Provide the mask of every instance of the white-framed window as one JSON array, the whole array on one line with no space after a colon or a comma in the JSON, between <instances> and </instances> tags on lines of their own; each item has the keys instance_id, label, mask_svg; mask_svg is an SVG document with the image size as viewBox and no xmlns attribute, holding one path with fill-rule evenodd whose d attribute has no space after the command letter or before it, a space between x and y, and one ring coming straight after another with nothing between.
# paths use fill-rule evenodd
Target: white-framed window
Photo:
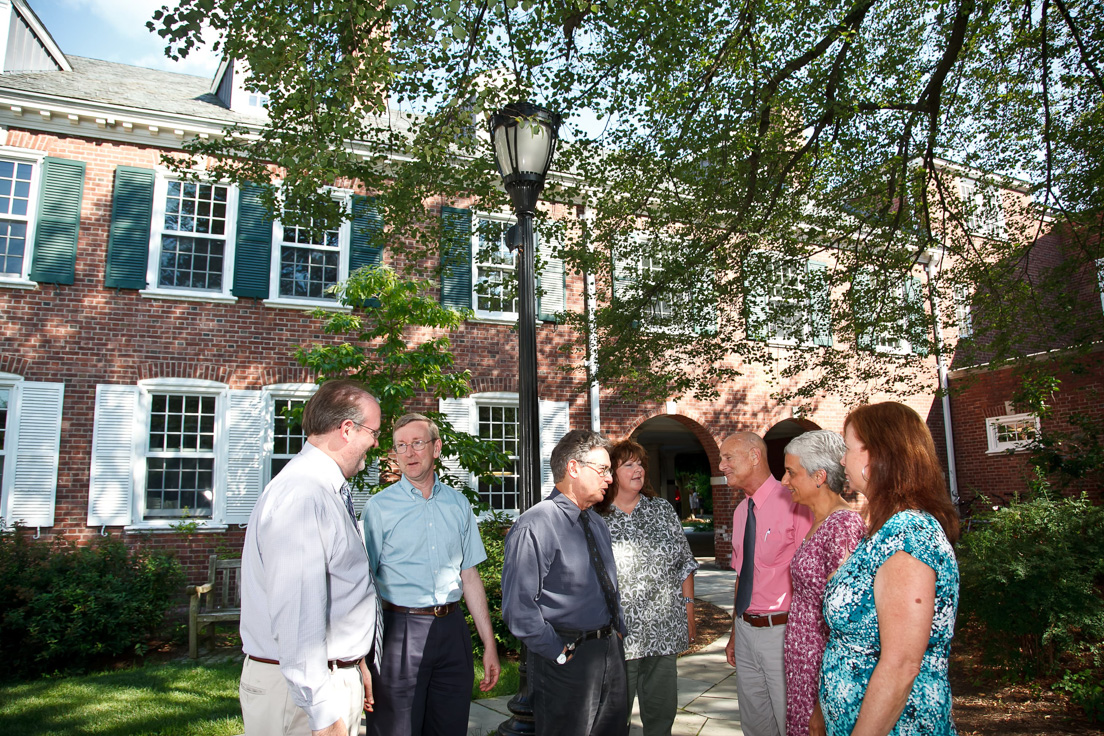
<instances>
[{"instance_id":1,"label":"white-framed window","mask_svg":"<svg viewBox=\"0 0 1104 736\"><path fill-rule=\"evenodd\" d=\"M751 252L745 268L748 332L749 338L783 346L832 345L831 301L829 288L826 278L828 266L816 261L790 257L764 251Z\"/></svg>"},{"instance_id":2,"label":"white-framed window","mask_svg":"<svg viewBox=\"0 0 1104 736\"><path fill-rule=\"evenodd\" d=\"M7 461L9 432L8 427L12 398L13 386L7 382L2 382L0 386L0 488L7 490L1 483L5 476L5 466Z\"/></svg>"},{"instance_id":3,"label":"white-framed window","mask_svg":"<svg viewBox=\"0 0 1104 736\"><path fill-rule=\"evenodd\" d=\"M1021 413L990 418L986 418L986 430L989 454L1002 453L1007 453L1025 449L1036 440L1040 432L1040 422L1037 415L1030 413Z\"/></svg>"},{"instance_id":4,"label":"white-framed window","mask_svg":"<svg viewBox=\"0 0 1104 736\"><path fill-rule=\"evenodd\" d=\"M768 289L767 309L770 316L767 327L768 341L785 344L799 344L809 340L810 323L807 317L805 286L807 265L803 262L776 260L771 265L772 276Z\"/></svg>"},{"instance_id":5,"label":"white-framed window","mask_svg":"<svg viewBox=\"0 0 1104 736\"><path fill-rule=\"evenodd\" d=\"M317 385L312 383L284 384L266 386L264 390L268 406L268 433L271 440L265 444L267 450L265 483L271 481L287 463L301 451L306 439L299 419L293 419L293 411L304 407L307 401L317 389Z\"/></svg>"},{"instance_id":6,"label":"white-framed window","mask_svg":"<svg viewBox=\"0 0 1104 736\"><path fill-rule=\"evenodd\" d=\"M279 221L273 224L273 272L271 300L285 302L335 302L335 296L328 292L331 287L348 278L351 230L351 224L347 219L339 228L331 229L286 225ZM341 196L344 206L348 208L351 200L346 196Z\"/></svg>"},{"instance_id":7,"label":"white-framed window","mask_svg":"<svg viewBox=\"0 0 1104 736\"><path fill-rule=\"evenodd\" d=\"M455 429L477 436L495 443L511 458L511 466L496 473L496 479L501 482L483 483L472 473L462 468L455 457L443 456L440 463L446 470L477 492L492 509L516 516L520 507L518 414L518 394L511 392L484 392L462 399L440 399L440 410ZM539 400L541 499L546 498L555 489L549 459L556 444L569 429L569 407L567 402Z\"/></svg>"},{"instance_id":8,"label":"white-framed window","mask_svg":"<svg viewBox=\"0 0 1104 736\"><path fill-rule=\"evenodd\" d=\"M511 458L511 468L497 472L495 482L477 481L477 489L481 500L486 503L495 511L512 511L520 508L518 461L519 461L519 432L517 400L515 396L512 402L508 399L488 399L476 400L477 424L477 436L494 444Z\"/></svg>"},{"instance_id":9,"label":"white-framed window","mask_svg":"<svg viewBox=\"0 0 1104 736\"><path fill-rule=\"evenodd\" d=\"M973 336L974 332L973 327L972 300L970 292L966 286L959 285L954 287L953 295L955 311L955 318L958 331L960 338L969 338Z\"/></svg>"},{"instance_id":10,"label":"white-framed window","mask_svg":"<svg viewBox=\"0 0 1104 736\"><path fill-rule=\"evenodd\" d=\"M999 188L990 183L968 178L961 178L959 182L960 194L962 202L966 227L970 233L989 238L1004 239L1006 235L1002 193Z\"/></svg>"},{"instance_id":11,"label":"white-framed window","mask_svg":"<svg viewBox=\"0 0 1104 736\"><path fill-rule=\"evenodd\" d=\"M648 306L648 311L650 316L661 320L670 319L674 314L673 304L669 296L663 292L667 290L661 290L651 300ZM653 283L657 278L661 278L663 273L662 263L648 254L640 257L639 269L642 276L646 282Z\"/></svg>"},{"instance_id":12,"label":"white-framed window","mask_svg":"<svg viewBox=\"0 0 1104 736\"><path fill-rule=\"evenodd\" d=\"M0 147L0 282L30 283L31 252L36 204L35 194L39 191L39 179L43 154L24 153Z\"/></svg>"},{"instance_id":13,"label":"white-framed window","mask_svg":"<svg viewBox=\"0 0 1104 736\"><path fill-rule=\"evenodd\" d=\"M159 175L155 181L151 233L151 255L149 261L147 280L150 292L182 296L202 297L206 300L233 299L230 292L233 276L237 189L227 184L203 181L189 181Z\"/></svg>"},{"instance_id":14,"label":"white-framed window","mask_svg":"<svg viewBox=\"0 0 1104 736\"><path fill-rule=\"evenodd\" d=\"M518 313L517 277L517 252L507 248L507 234L514 220L501 216L481 214L475 217L472 241L472 303L476 316L484 318L516 320Z\"/></svg>"},{"instance_id":15,"label":"white-framed window","mask_svg":"<svg viewBox=\"0 0 1104 736\"><path fill-rule=\"evenodd\" d=\"M216 496L223 488L220 478L226 472L221 466L226 459L220 445L225 443L222 414L225 385L206 381L141 382L143 407L146 418L144 490L139 500L143 520L215 519Z\"/></svg>"},{"instance_id":16,"label":"white-framed window","mask_svg":"<svg viewBox=\"0 0 1104 736\"><path fill-rule=\"evenodd\" d=\"M1099 259L1095 261L1099 292L1100 290L1100 295L1102 311L1104 311L1104 259Z\"/></svg>"},{"instance_id":17,"label":"white-framed window","mask_svg":"<svg viewBox=\"0 0 1104 736\"><path fill-rule=\"evenodd\" d=\"M902 316L887 325L888 331L877 332L874 336L873 347L878 352L897 355L910 353L910 342L901 335L907 334L909 323L907 316ZM907 288L905 284L891 286L888 299L903 304L907 299Z\"/></svg>"}]
</instances>

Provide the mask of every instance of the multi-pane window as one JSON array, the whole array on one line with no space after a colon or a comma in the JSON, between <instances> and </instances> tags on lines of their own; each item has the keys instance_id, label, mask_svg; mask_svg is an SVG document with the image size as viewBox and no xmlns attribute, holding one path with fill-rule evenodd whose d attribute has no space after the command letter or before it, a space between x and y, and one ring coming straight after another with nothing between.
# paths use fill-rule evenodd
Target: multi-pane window
<instances>
[{"instance_id":1,"label":"multi-pane window","mask_svg":"<svg viewBox=\"0 0 1104 736\"><path fill-rule=\"evenodd\" d=\"M302 431L301 420L294 417L292 412L303 407L306 402L298 399L276 398L274 402L273 427L273 448L269 463L269 479L274 478L291 459L300 452L306 439Z\"/></svg>"},{"instance_id":2,"label":"multi-pane window","mask_svg":"<svg viewBox=\"0 0 1104 736\"><path fill-rule=\"evenodd\" d=\"M1013 451L1026 448L1037 439L1040 431L1039 418L1030 412L985 419L988 443L988 451L992 453Z\"/></svg>"},{"instance_id":3,"label":"multi-pane window","mask_svg":"<svg viewBox=\"0 0 1104 736\"><path fill-rule=\"evenodd\" d=\"M216 405L216 396L163 393L153 393L150 397L151 402L147 460L146 517L211 517L214 492Z\"/></svg>"},{"instance_id":4,"label":"multi-pane window","mask_svg":"<svg viewBox=\"0 0 1104 736\"><path fill-rule=\"evenodd\" d=\"M340 262L340 234L338 230L323 230L314 228L312 223L311 227L284 226L280 254L279 296L287 298L335 298L326 291L338 282Z\"/></svg>"},{"instance_id":5,"label":"multi-pane window","mask_svg":"<svg viewBox=\"0 0 1104 736\"><path fill-rule=\"evenodd\" d=\"M955 317L959 335L962 338L968 338L973 336L972 307L969 290L964 286L956 286L954 289L954 295Z\"/></svg>"},{"instance_id":6,"label":"multi-pane window","mask_svg":"<svg viewBox=\"0 0 1104 736\"><path fill-rule=\"evenodd\" d=\"M669 319L673 314L673 309L670 301L664 294L669 290L665 287L656 291L648 306L649 316L662 319ZM647 284L652 284L663 279L663 269L659 260L648 256L642 256L640 263L642 280Z\"/></svg>"},{"instance_id":7,"label":"multi-pane window","mask_svg":"<svg viewBox=\"0 0 1104 736\"><path fill-rule=\"evenodd\" d=\"M512 459L510 470L496 472L497 480L492 485L481 480L478 485L478 490L481 500L489 505L492 510L511 510L519 508L518 477L518 410L516 406L493 405L478 405L478 437L494 443Z\"/></svg>"},{"instance_id":8,"label":"multi-pane window","mask_svg":"<svg viewBox=\"0 0 1104 736\"><path fill-rule=\"evenodd\" d=\"M774 262L772 266L772 276L768 291L767 309L769 322L767 329L769 340L780 342L799 342L803 341L806 322L804 277L808 266L803 262Z\"/></svg>"},{"instance_id":9,"label":"multi-pane window","mask_svg":"<svg viewBox=\"0 0 1104 736\"><path fill-rule=\"evenodd\" d=\"M27 252L27 236L33 167L31 163L4 158L0 158L0 275L19 278L23 275Z\"/></svg>"},{"instance_id":10,"label":"multi-pane window","mask_svg":"<svg viewBox=\"0 0 1104 736\"><path fill-rule=\"evenodd\" d=\"M219 291L223 289L224 264L227 248L228 186L224 185L171 180L167 182L161 243L158 282L158 287Z\"/></svg>"},{"instance_id":11,"label":"multi-pane window","mask_svg":"<svg viewBox=\"0 0 1104 736\"><path fill-rule=\"evenodd\" d=\"M990 238L1003 239L1005 235L1005 222L1001 190L989 183L963 178L960 182L960 190L967 229L971 233Z\"/></svg>"},{"instance_id":12,"label":"multi-pane window","mask_svg":"<svg viewBox=\"0 0 1104 736\"><path fill-rule=\"evenodd\" d=\"M476 228L473 289L477 312L516 314L518 310L516 267L516 255L507 248L506 239L509 223L480 218Z\"/></svg>"}]
</instances>

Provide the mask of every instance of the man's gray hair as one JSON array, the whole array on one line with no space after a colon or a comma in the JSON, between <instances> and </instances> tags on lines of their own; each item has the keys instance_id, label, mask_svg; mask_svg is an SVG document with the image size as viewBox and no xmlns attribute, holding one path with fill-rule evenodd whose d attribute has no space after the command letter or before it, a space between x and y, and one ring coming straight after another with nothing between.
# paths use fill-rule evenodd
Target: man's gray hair
<instances>
[{"instance_id":1,"label":"man's gray hair","mask_svg":"<svg viewBox=\"0 0 1104 736\"><path fill-rule=\"evenodd\" d=\"M842 493L845 480L845 473L840 461L847 449L843 439L838 433L828 430L815 430L801 434L789 442L783 452L796 456L808 475L812 475L819 470L825 470L827 474L827 484L832 491L838 494Z\"/></svg>"},{"instance_id":2,"label":"man's gray hair","mask_svg":"<svg viewBox=\"0 0 1104 736\"><path fill-rule=\"evenodd\" d=\"M564 478L567 471L567 465L570 460L581 461L592 450L600 448L608 450L612 443L602 435L593 431L580 429L570 431L562 437L553 450L551 456L550 463L554 481L559 484Z\"/></svg>"},{"instance_id":3,"label":"man's gray hair","mask_svg":"<svg viewBox=\"0 0 1104 736\"><path fill-rule=\"evenodd\" d=\"M439 428L433 420L423 414L417 413L408 413L399 418L393 425L393 433L407 425L416 422L425 422L428 426L431 439L435 441L440 439L440 435Z\"/></svg>"}]
</instances>

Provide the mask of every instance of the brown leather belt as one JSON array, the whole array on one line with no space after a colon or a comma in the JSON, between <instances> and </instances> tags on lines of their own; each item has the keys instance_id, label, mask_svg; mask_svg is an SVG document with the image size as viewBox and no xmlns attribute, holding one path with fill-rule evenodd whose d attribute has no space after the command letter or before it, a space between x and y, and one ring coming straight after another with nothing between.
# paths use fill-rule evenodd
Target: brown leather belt
<instances>
[{"instance_id":1,"label":"brown leather belt","mask_svg":"<svg viewBox=\"0 0 1104 736\"><path fill-rule=\"evenodd\" d=\"M419 615L427 615L439 617L447 616L457 609L458 605L456 602L424 608L416 608L400 606L391 603L385 600L381 599L381 607L385 610L397 613Z\"/></svg>"},{"instance_id":2,"label":"brown leather belt","mask_svg":"<svg viewBox=\"0 0 1104 736\"><path fill-rule=\"evenodd\" d=\"M764 615L750 614L745 612L742 616L742 619L754 627L769 627L782 625L787 623L788 619L788 612L784 612L770 615Z\"/></svg>"},{"instance_id":3,"label":"brown leather belt","mask_svg":"<svg viewBox=\"0 0 1104 736\"><path fill-rule=\"evenodd\" d=\"M328 667L344 668L349 668L358 666L360 660L349 661L337 660L330 660L327 664ZM279 661L271 659L262 658L246 654L247 659L266 664L275 665L279 666Z\"/></svg>"}]
</instances>

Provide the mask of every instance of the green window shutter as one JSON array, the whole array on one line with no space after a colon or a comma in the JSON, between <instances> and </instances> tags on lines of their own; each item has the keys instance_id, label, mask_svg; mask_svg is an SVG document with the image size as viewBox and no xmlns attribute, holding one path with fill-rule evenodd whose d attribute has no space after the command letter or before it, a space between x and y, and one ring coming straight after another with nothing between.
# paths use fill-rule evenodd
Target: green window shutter
<instances>
[{"instance_id":1,"label":"green window shutter","mask_svg":"<svg viewBox=\"0 0 1104 736\"><path fill-rule=\"evenodd\" d=\"M237 297L269 298L270 294L269 283L273 234L273 223L260 198L261 187L248 183L239 190L238 213L232 294Z\"/></svg>"},{"instance_id":2,"label":"green window shutter","mask_svg":"<svg viewBox=\"0 0 1104 736\"><path fill-rule=\"evenodd\" d=\"M441 302L443 306L461 309L472 309L472 265L471 261L472 227L471 210L448 207L442 207L443 228L444 234L441 251Z\"/></svg>"},{"instance_id":3,"label":"green window shutter","mask_svg":"<svg viewBox=\"0 0 1104 736\"><path fill-rule=\"evenodd\" d=\"M149 254L155 174L154 170L125 166L117 166L115 173L112 213L105 272L105 285L110 288L144 289L147 285L147 265Z\"/></svg>"},{"instance_id":4,"label":"green window shutter","mask_svg":"<svg viewBox=\"0 0 1104 736\"><path fill-rule=\"evenodd\" d=\"M748 340L766 341L771 335L771 326L769 322L769 286L774 277L769 254L762 252L750 252L745 263L743 278L745 291L745 304L746 336Z\"/></svg>"},{"instance_id":5,"label":"green window shutter","mask_svg":"<svg viewBox=\"0 0 1104 736\"><path fill-rule=\"evenodd\" d=\"M534 233L534 237L537 241L537 252L540 257L541 263L537 281L538 316L541 321L550 322L558 322L557 314L566 310L566 275L563 261L554 257L552 243L539 237L539 233Z\"/></svg>"},{"instance_id":6,"label":"green window shutter","mask_svg":"<svg viewBox=\"0 0 1104 736\"><path fill-rule=\"evenodd\" d=\"M807 315L810 321L810 336L813 343L819 346L832 346L832 331L830 285L827 279L827 264L813 261L808 261L807 266L808 281L807 288L809 302Z\"/></svg>"},{"instance_id":7,"label":"green window shutter","mask_svg":"<svg viewBox=\"0 0 1104 736\"><path fill-rule=\"evenodd\" d=\"M353 219L350 245L349 274L361 267L379 265L382 259L384 222L371 198L361 195L354 195L352 202Z\"/></svg>"},{"instance_id":8,"label":"green window shutter","mask_svg":"<svg viewBox=\"0 0 1104 736\"><path fill-rule=\"evenodd\" d=\"M906 289L908 329L908 337L911 349L913 353L922 357L927 356L929 352L929 335L927 315L925 311L921 280L915 277L909 277L905 284Z\"/></svg>"},{"instance_id":9,"label":"green window shutter","mask_svg":"<svg viewBox=\"0 0 1104 736\"><path fill-rule=\"evenodd\" d=\"M75 264L80 223L80 215L85 169L85 162L47 157L43 162L38 214L35 229L30 279L39 283L74 284Z\"/></svg>"}]
</instances>

